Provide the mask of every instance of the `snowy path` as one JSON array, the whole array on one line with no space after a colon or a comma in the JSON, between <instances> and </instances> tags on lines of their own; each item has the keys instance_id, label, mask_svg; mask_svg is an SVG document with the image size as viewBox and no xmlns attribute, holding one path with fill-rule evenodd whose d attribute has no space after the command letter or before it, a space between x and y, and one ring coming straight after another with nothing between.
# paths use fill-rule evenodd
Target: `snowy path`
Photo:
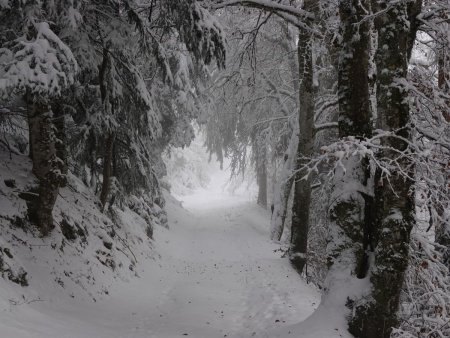
<instances>
[{"instance_id":1,"label":"snowy path","mask_svg":"<svg viewBox=\"0 0 450 338\"><path fill-rule=\"evenodd\" d=\"M312 313L319 301L319 295L305 284L282 256L278 246L268 240L268 215L255 205L241 198L226 196L205 194L192 197L183 204L189 212L169 203L168 208L170 230L155 229L155 246L162 259L149 260L143 268L139 278L134 278L128 283L116 283L111 292L111 296L95 303L72 299L55 299L14 308L8 313L1 337L29 338L170 338L181 337L208 338L223 337L244 338L249 337L272 338L266 331L300 322Z\"/></svg>"},{"instance_id":2,"label":"snowy path","mask_svg":"<svg viewBox=\"0 0 450 338\"><path fill-rule=\"evenodd\" d=\"M172 219L171 235L164 248L164 255L171 255L170 261L177 276L168 274L164 283L168 287L158 301L160 315L148 320L155 326L151 331L154 338L179 337L184 334L195 337L268 337L265 333L269 328L296 323L307 317L312 311L317 301L317 295L311 292L310 288L305 286L286 261L280 258L279 247L268 240L268 225L267 216L257 207L238 198L229 199L211 196L205 208L203 199L190 198L185 204L196 216L192 222L185 222L179 219Z\"/></svg>"}]
</instances>

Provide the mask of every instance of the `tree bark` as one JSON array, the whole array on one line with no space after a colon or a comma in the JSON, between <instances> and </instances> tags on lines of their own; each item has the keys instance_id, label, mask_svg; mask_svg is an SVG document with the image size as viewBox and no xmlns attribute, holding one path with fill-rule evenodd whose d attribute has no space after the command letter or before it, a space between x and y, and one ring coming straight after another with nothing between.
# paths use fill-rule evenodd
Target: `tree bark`
<instances>
[{"instance_id":1,"label":"tree bark","mask_svg":"<svg viewBox=\"0 0 450 338\"><path fill-rule=\"evenodd\" d=\"M271 226L270 239L280 241L284 230L285 221L287 216L289 199L295 177L294 171L295 167L295 162L297 154L298 138L298 127L295 127L292 133L288 149L285 155L284 161L279 184L278 185L274 195L274 208L271 219Z\"/></svg>"},{"instance_id":2,"label":"tree bark","mask_svg":"<svg viewBox=\"0 0 450 338\"><path fill-rule=\"evenodd\" d=\"M293 185L295 178L295 173L299 135L299 125L298 116L295 120L291 122L292 132L288 147L284 155L283 164L279 181L277 182L273 200L274 206L271 218L271 227L270 236L271 240L280 241L284 230L286 218L288 213L288 207ZM285 53L292 55L292 46L296 38L291 35L288 23L284 21L280 23L283 33L288 37L283 41L274 41L274 43L278 43ZM295 93L299 93L299 80L298 55L294 55L288 58L289 66L292 76L292 85ZM299 106L297 101L298 108Z\"/></svg>"},{"instance_id":3,"label":"tree bark","mask_svg":"<svg viewBox=\"0 0 450 338\"><path fill-rule=\"evenodd\" d=\"M339 166L335 168L329 213L329 230L330 236L327 248L327 261L330 269L327 275L327 281L330 297L338 299L343 302L351 309L362 295L354 290L359 284L358 279L365 277L368 265L368 239L372 230L369 221L370 211L372 207L371 202L372 189L368 159L356 154L349 153L342 161L345 169ZM341 41L338 46L338 98L339 108L338 123L339 139L349 141L362 139L372 136L372 117L370 105L369 76L370 41L370 24L365 18L370 12L370 0L340 0L339 5L340 27ZM350 326L348 330L357 337L364 337L356 334L352 326L352 312L348 316Z\"/></svg>"},{"instance_id":4,"label":"tree bark","mask_svg":"<svg viewBox=\"0 0 450 338\"><path fill-rule=\"evenodd\" d=\"M103 164L102 177L103 175L102 185L100 195L100 200L102 207L102 211L104 210L110 191L112 173L113 157L115 134L112 130L110 130L106 133L106 137L104 141ZM113 80L109 78L110 68L112 67L109 52L105 47L103 50L103 59L99 69L99 82L101 97L105 113L108 116L114 116L114 103L111 97L109 82L107 82ZM106 128L111 129L111 125Z\"/></svg>"},{"instance_id":5,"label":"tree bark","mask_svg":"<svg viewBox=\"0 0 450 338\"><path fill-rule=\"evenodd\" d=\"M42 235L45 236L54 228L52 212L58 195L60 185L63 181L64 176L61 172L61 160L57 157L56 142L56 137L54 131L53 116L50 107L46 102L42 102L28 94L26 98L29 107L28 120L30 143L30 156L33 162L33 166L32 171L37 178L39 183L37 190L38 197L28 202L28 212L30 220L37 225Z\"/></svg>"},{"instance_id":6,"label":"tree bark","mask_svg":"<svg viewBox=\"0 0 450 338\"><path fill-rule=\"evenodd\" d=\"M361 1L355 0L341 0L339 4L339 12L341 23L340 29L342 38L341 48L339 57L338 72L339 117L338 120L340 138L352 136L359 138L370 137L372 133L371 117L368 76L369 70L370 26L368 21L362 21L367 14L367 10L370 9L370 0L365 0Z\"/></svg>"},{"instance_id":7,"label":"tree bark","mask_svg":"<svg viewBox=\"0 0 450 338\"><path fill-rule=\"evenodd\" d=\"M52 104L52 109L54 116L55 135L56 137L55 141L56 155L59 160L59 165L60 171L62 175L61 178L60 187L66 186L67 182L67 173L68 173L66 141L67 140L66 131L66 123L64 111L62 102L59 100L55 100Z\"/></svg>"},{"instance_id":8,"label":"tree bark","mask_svg":"<svg viewBox=\"0 0 450 338\"><path fill-rule=\"evenodd\" d=\"M437 214L437 218L438 223L436 227L435 241L443 247L442 252L442 261L445 265L450 271L450 214L449 209L450 211L450 205L444 201L435 206Z\"/></svg>"},{"instance_id":9,"label":"tree bark","mask_svg":"<svg viewBox=\"0 0 450 338\"><path fill-rule=\"evenodd\" d=\"M435 201L434 206L436 213L436 234L435 238L436 242L443 246L443 262L450 270L450 211L449 213L450 205L445 201ZM441 91L447 98L450 97L450 50L445 36L441 37L444 42L439 45L437 53L438 57L438 86ZM450 99L445 100L444 109L442 110L442 114L446 122L450 123L450 111L445 107L450 107ZM447 182L450 182L450 175L444 166L442 175L447 179ZM443 194L445 194L446 186L443 190ZM446 168L450 167L450 163L448 163ZM450 28L450 25L447 24L447 28ZM430 219L432 219L432 215L430 213Z\"/></svg>"},{"instance_id":10,"label":"tree bark","mask_svg":"<svg viewBox=\"0 0 450 338\"><path fill-rule=\"evenodd\" d=\"M267 176L266 157L266 153L264 148L259 155L257 161L257 175L258 193L257 204L266 209L267 209Z\"/></svg>"},{"instance_id":11,"label":"tree bark","mask_svg":"<svg viewBox=\"0 0 450 338\"><path fill-rule=\"evenodd\" d=\"M341 0L339 4L339 12L341 23L340 29L342 38L338 68L338 85L339 107L338 127L340 138L353 137L357 139L362 139L371 135L372 128L368 76L369 68L370 29L369 23L362 20L370 7L370 1ZM341 264L354 266L354 273L365 257L364 253L365 249L363 244L365 224L365 196L370 194L368 186L368 161L360 159L358 155L350 155L346 161L346 171L337 169L335 173L333 194L330 209L330 224L334 229L331 233L328 264Z\"/></svg>"},{"instance_id":12,"label":"tree bark","mask_svg":"<svg viewBox=\"0 0 450 338\"><path fill-rule=\"evenodd\" d=\"M290 261L296 270L301 274L307 261L307 248L311 198L311 178L306 168L307 164L313 153L314 115L313 61L312 51L313 37L310 31L299 30L298 53L299 75L299 138L297 150L297 162L296 164L297 172L295 176L291 231L290 254ZM317 0L306 0L302 8L307 11L312 11L317 4Z\"/></svg>"},{"instance_id":13,"label":"tree bark","mask_svg":"<svg viewBox=\"0 0 450 338\"><path fill-rule=\"evenodd\" d=\"M370 279L372 284L371 299L356 307L356 315L350 323L350 330L356 337L373 338L389 338L393 327L398 326L397 312L404 275L408 262L408 253L410 234L414 221L413 171L412 164L397 154L407 149L407 142L394 136L382 140L383 151L381 157L391 160L396 160L399 166L409 177L400 174L398 170L390 173L389 177L379 177L376 182L377 192L375 201L378 214L373 240L375 247L375 260ZM375 59L377 70L377 110L380 127L384 130L392 132L406 140L410 139L408 95L406 89L402 88L398 81L406 78L407 73L408 59L415 34L410 31L415 26L410 24L410 9L405 2L390 3L386 0L374 2L374 12L385 11L377 17L375 24L378 34L378 46Z\"/></svg>"},{"instance_id":14,"label":"tree bark","mask_svg":"<svg viewBox=\"0 0 450 338\"><path fill-rule=\"evenodd\" d=\"M102 186L100 197L100 201L102 205L102 211L104 210L110 191L112 172L113 157L113 153L115 137L114 133L110 132L107 137L105 141L103 160L103 169L102 173L103 177Z\"/></svg>"}]
</instances>

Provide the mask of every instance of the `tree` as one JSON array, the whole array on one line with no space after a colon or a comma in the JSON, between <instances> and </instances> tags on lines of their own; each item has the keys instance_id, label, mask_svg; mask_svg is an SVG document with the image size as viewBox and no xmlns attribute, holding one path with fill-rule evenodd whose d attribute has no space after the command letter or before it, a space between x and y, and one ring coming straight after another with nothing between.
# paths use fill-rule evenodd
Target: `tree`
<instances>
[{"instance_id":1,"label":"tree","mask_svg":"<svg viewBox=\"0 0 450 338\"><path fill-rule=\"evenodd\" d=\"M2 1L0 12L5 33L2 37L2 59L0 75L1 88L4 93L22 93L29 107L30 154L33 159L33 171L40 182L37 194L27 194L34 197L29 203L29 218L35 221L45 236L53 226L52 211L68 163L98 192L102 208L115 202L123 202L132 194L151 196L149 203L163 204L157 176L162 170L161 153L168 143L187 144L193 137L191 121L201 116L202 93L200 84L206 77L205 66L214 60L220 68L224 65L225 51L221 28L209 12L193 0L179 1L164 0L158 1L109 0L76 2L61 0L48 3L35 1ZM69 138L56 139L55 135L63 135L66 127L72 131ZM50 112L56 108L60 109L53 119ZM161 136L162 125L170 132ZM65 140L69 146L69 154L65 152ZM158 92L164 94L156 98ZM188 132L180 132L187 127Z\"/></svg>"},{"instance_id":2,"label":"tree","mask_svg":"<svg viewBox=\"0 0 450 338\"><path fill-rule=\"evenodd\" d=\"M8 95L21 95L27 106L30 152L30 157L33 162L33 172L38 180L38 186L29 196L28 207L29 217L39 228L42 235L46 235L54 227L52 211L58 195L59 186L65 181L63 162L58 156L59 140L56 136L52 103L60 97L63 91L74 83L75 76L78 70L78 64L71 50L50 27L53 18L60 16L67 16L71 9L76 14L76 9L72 7L59 8L54 4L48 8L38 2L24 2L14 1L0 7L0 17L6 33L2 39L1 57L3 61L1 67L0 90L4 97ZM55 27L59 30L64 27Z\"/></svg>"},{"instance_id":3,"label":"tree","mask_svg":"<svg viewBox=\"0 0 450 338\"><path fill-rule=\"evenodd\" d=\"M402 80L406 80L408 63L417 27L414 22L421 9L421 1L406 3L392 3L384 1L374 4L374 12L379 13L374 23L378 33L378 45L375 59L377 70L377 103L378 125L382 130L392 134L381 140L382 150L380 156L384 159L395 160L397 167L395 172L391 169L389 176L378 177L374 184L377 186L375 207L379 215L370 236L374 250L375 262L370 277L372 288L369 301L364 300L362 304L356 304L357 312L350 324L350 331L358 337L390 337L391 328L398 325L397 315L400 293L408 260L408 251L411 231L414 221L414 196L413 191L414 169L408 158L400 156L408 151L408 142L411 138L409 122L410 111L408 103L408 91L402 87Z\"/></svg>"},{"instance_id":4,"label":"tree","mask_svg":"<svg viewBox=\"0 0 450 338\"><path fill-rule=\"evenodd\" d=\"M358 337L387 337L398 323L397 315L400 293L407 264L411 229L414 225L414 189L420 182L415 175L420 167L420 177L430 184L432 180L426 180L424 173L436 169L437 177L441 177L439 165L431 164L429 156L424 155L422 146L443 139L429 134L419 148L411 130L411 108L409 104L411 85L407 79L408 66L418 28L430 17L435 17L442 5L430 1L431 7L422 11L422 1L393 2L389 1L339 1L340 34L337 39L329 39L329 53L338 70L337 84L339 103L339 140L322 147L322 153L308 158L300 148L314 137L309 135L314 125L300 133L299 151L301 161L297 169L302 178L309 178L327 164L333 163L330 175L333 179L329 225L330 236L327 251L330 267L327 280L327 294L323 299L333 299L334 294L353 311L349 317L350 331ZM315 37L324 36L316 27L323 18L305 9L309 2L304 2L301 9L294 3L277 3L270 1L217 1L215 7L242 6L261 9L278 16L297 26L301 32ZM295 256L301 271L306 259L309 203L297 203L311 195L310 184L303 183L306 190L297 186L293 222L300 225L301 236L296 226L292 228L298 255L291 249L291 259ZM370 289L358 293L348 289L350 284L356 286L370 280ZM433 194L444 196L446 190L432 184L433 188L426 188ZM272 227L272 236L279 238L281 231L276 227ZM376 98L371 105L371 87L376 87ZM308 119L300 118L300 127L308 125ZM434 30L443 22L439 22L428 23ZM315 8L326 9L326 5L320 1ZM327 122L316 130L335 125ZM299 39L299 49L302 45L307 39ZM298 222L298 214L303 213L302 222ZM440 84L444 83L441 66ZM300 94L309 94L308 87ZM275 219L284 213L276 212ZM377 53L372 61L374 47ZM328 35L336 36L336 30ZM299 52L299 58L306 57Z\"/></svg>"},{"instance_id":5,"label":"tree","mask_svg":"<svg viewBox=\"0 0 450 338\"><path fill-rule=\"evenodd\" d=\"M444 122L450 123L450 55L450 41L447 33L449 28L448 22L442 23L441 19L449 18L449 8L444 7L440 9L436 19L440 22L432 27L439 27L435 33L436 45L435 55L437 59L438 75L438 88L439 90L438 97L441 97L439 104L441 113L444 120L437 118L441 123ZM435 221L436 225L436 242L446 247L445 252L443 257L445 266L450 269L450 215L448 211L450 207L449 202L445 196L448 196L448 190L450 187L444 183L437 189L441 194L434 198L433 207L435 213L431 212L430 219ZM443 160L440 165L442 174L443 181L449 180L450 176L446 171L450 165L450 162ZM438 147L439 152L448 154L449 150L439 144ZM448 131L442 133L446 139L450 136Z\"/></svg>"},{"instance_id":6,"label":"tree","mask_svg":"<svg viewBox=\"0 0 450 338\"><path fill-rule=\"evenodd\" d=\"M228 32L231 46L226 71L218 74L213 87L213 95L216 106L213 108L206 127L207 135L207 146L210 151L216 153L219 159L229 155L234 175L244 174L250 162L256 173L259 190L257 202L265 208L274 190L270 178L277 175L278 161L282 158L291 138L296 113L297 97L292 88L298 87L297 68L293 46L294 36L286 24L275 19L270 15L256 13L249 19L246 11L236 10L236 14L231 19L224 15L222 19L227 25L239 28ZM277 213L279 204L273 205ZM247 151L251 152L249 157Z\"/></svg>"},{"instance_id":7,"label":"tree","mask_svg":"<svg viewBox=\"0 0 450 338\"><path fill-rule=\"evenodd\" d=\"M301 274L306 263L311 197L311 175L308 174L306 166L313 153L314 118L315 108L315 103L313 81L313 34L307 30L300 30L298 38L299 92L299 141L297 149L297 172L295 178L291 232L290 250L289 253L291 263L298 271ZM303 2L303 10L313 13L319 2L313 0ZM312 26L311 20L307 21L308 26Z\"/></svg>"}]
</instances>

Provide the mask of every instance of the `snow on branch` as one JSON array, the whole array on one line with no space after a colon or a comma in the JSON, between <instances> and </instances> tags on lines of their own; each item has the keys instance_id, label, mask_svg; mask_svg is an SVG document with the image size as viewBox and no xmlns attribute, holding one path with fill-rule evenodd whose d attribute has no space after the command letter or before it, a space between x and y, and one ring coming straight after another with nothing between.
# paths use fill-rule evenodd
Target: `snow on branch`
<instances>
[{"instance_id":1,"label":"snow on branch","mask_svg":"<svg viewBox=\"0 0 450 338\"><path fill-rule=\"evenodd\" d=\"M212 8L217 9L232 6L240 5L249 6L262 9L274 11L274 10L295 16L308 18L310 19L314 19L314 15L311 13L299 8L287 5L281 4L277 2L269 0L226 0L224 1L218 0L215 5L212 6Z\"/></svg>"},{"instance_id":2,"label":"snow on branch","mask_svg":"<svg viewBox=\"0 0 450 338\"><path fill-rule=\"evenodd\" d=\"M450 275L447 267L442 262L442 251L438 244L429 240L421 233L414 233L411 240L410 261L406 274L402 297L401 310L401 323L399 328L394 329L391 337L397 338L430 337L448 337L450 333Z\"/></svg>"},{"instance_id":3,"label":"snow on branch","mask_svg":"<svg viewBox=\"0 0 450 338\"><path fill-rule=\"evenodd\" d=\"M305 21L314 20L314 14L297 7L281 4L281 3L269 0L226 0L224 1L218 0L210 6L213 9L219 9L234 6L242 6L249 7L266 11L273 13L283 19L297 27L309 31L318 36L322 34L308 25Z\"/></svg>"},{"instance_id":4,"label":"snow on branch","mask_svg":"<svg viewBox=\"0 0 450 338\"><path fill-rule=\"evenodd\" d=\"M329 122L320 124L314 126L314 132L317 132L321 130L327 129L331 129L338 128L338 122Z\"/></svg>"},{"instance_id":5,"label":"snow on branch","mask_svg":"<svg viewBox=\"0 0 450 338\"><path fill-rule=\"evenodd\" d=\"M24 90L29 90L34 94L48 95L50 96L59 95L64 88L70 85L74 82L74 77L78 70L78 65L74 56L68 46L63 42L59 38L50 28L47 22L41 22L34 25L36 32L36 37L29 41L23 38L17 39L11 49L5 48L0 48L0 69L4 69L4 73L0 75L0 91L5 93L13 89Z\"/></svg>"},{"instance_id":6,"label":"snow on branch","mask_svg":"<svg viewBox=\"0 0 450 338\"><path fill-rule=\"evenodd\" d=\"M394 131L387 131L377 130L372 138L362 140L352 137L343 138L331 144L321 148L321 153L314 157L306 159L307 163L296 171L305 170L305 175L301 179L306 179L312 174L318 174L320 169L324 163L330 165L328 175L331 179L335 171L339 168L345 172L347 160L351 157L360 158L358 159L368 158L372 164L372 168L376 168L380 169L382 177L386 178L388 185L390 176L394 174L400 175L407 180L416 181L428 187L430 193L434 195L433 199L438 200L442 199L447 201L449 197L448 191L449 187L444 186L441 178L443 171L441 159L435 156L430 156L430 150L422 148L420 144L406 139L400 136ZM404 150L398 150L384 144L383 139L394 138L401 140L407 145ZM384 156L383 153L389 153L389 156ZM418 175L413 175L414 171Z\"/></svg>"}]
</instances>

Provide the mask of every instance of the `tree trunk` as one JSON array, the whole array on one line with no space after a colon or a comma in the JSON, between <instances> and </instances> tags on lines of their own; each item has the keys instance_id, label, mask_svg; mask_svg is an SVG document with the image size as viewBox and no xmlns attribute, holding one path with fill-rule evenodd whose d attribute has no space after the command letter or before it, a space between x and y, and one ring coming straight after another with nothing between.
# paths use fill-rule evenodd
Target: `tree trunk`
<instances>
[{"instance_id":1,"label":"tree trunk","mask_svg":"<svg viewBox=\"0 0 450 338\"><path fill-rule=\"evenodd\" d=\"M60 185L62 187L66 186L67 182L68 165L67 164L67 151L66 146L67 142L65 122L65 116L62 101L56 100L52 105L52 110L54 114L54 119L55 133L56 139L55 141L56 155L60 160L59 165L60 171L62 175Z\"/></svg>"},{"instance_id":2,"label":"tree trunk","mask_svg":"<svg viewBox=\"0 0 450 338\"><path fill-rule=\"evenodd\" d=\"M64 175L61 174L60 160L57 156L56 145L56 137L54 133L53 115L47 103L41 102L27 95L27 103L29 107L28 120L30 143L30 156L33 162L33 166L32 170L39 182L36 198L28 202L28 212L30 220L38 226L42 235L45 236L54 228L52 211L58 195L60 185L63 180Z\"/></svg>"},{"instance_id":3,"label":"tree trunk","mask_svg":"<svg viewBox=\"0 0 450 338\"><path fill-rule=\"evenodd\" d=\"M351 332L357 337L372 338L389 338L393 327L398 325L397 314L400 294L408 261L408 253L410 234L414 221L414 203L413 182L410 178L414 175L412 165L406 159L399 157L398 153L407 149L407 142L395 137L382 139L383 150L381 156L390 160L397 160L399 167L409 175L408 179L397 170L391 172L389 178L381 177L376 180L377 189L376 208L378 214L373 240L375 247L375 260L371 275L372 289L370 300L357 306L356 315L350 323ZM406 79L409 53L414 39L410 27L418 27L410 24L410 14L408 4L402 2L391 4L387 0L374 3L374 11L387 10L378 16L375 23L378 34L378 46L375 59L377 70L377 110L380 127L386 131L392 131L406 140L410 139L409 120L409 110L406 90L399 85L398 79Z\"/></svg>"},{"instance_id":4,"label":"tree trunk","mask_svg":"<svg viewBox=\"0 0 450 338\"><path fill-rule=\"evenodd\" d=\"M257 160L257 174L258 194L257 203L262 207L266 209L267 209L267 175L266 158L266 154L264 149Z\"/></svg>"},{"instance_id":5,"label":"tree trunk","mask_svg":"<svg viewBox=\"0 0 450 338\"><path fill-rule=\"evenodd\" d=\"M437 219L438 223L436 226L436 230L435 241L444 247L442 250L443 255L443 259L442 261L445 265L450 271L450 210L450 206L448 203L445 207L445 201L435 206L437 214Z\"/></svg>"},{"instance_id":6,"label":"tree trunk","mask_svg":"<svg viewBox=\"0 0 450 338\"><path fill-rule=\"evenodd\" d=\"M341 21L341 33L342 37L341 54L339 59L338 76L339 114L338 120L339 138L353 137L359 139L371 136L372 127L370 106L368 77L369 67L370 27L368 22L362 21L370 5L369 1L342 0L339 4L339 13ZM331 248L329 260L330 264L340 262L339 264L350 264L356 269L364 255L363 243L365 224L365 203L364 196L369 195L367 172L368 161L360 159L358 155L350 155L346 161L346 171L338 168L335 173L334 188L330 210L331 225L335 228L330 239ZM345 258L351 260L347 262L340 261Z\"/></svg>"},{"instance_id":7,"label":"tree trunk","mask_svg":"<svg viewBox=\"0 0 450 338\"><path fill-rule=\"evenodd\" d=\"M310 31L304 30L299 31L298 52L299 76L299 138L297 150L297 171L295 179L292 215L290 253L290 262L301 275L307 260L307 249L311 196L311 178L307 170L306 166L312 155L313 151L314 119L314 99L313 76L313 64L312 51L313 37ZM314 6L318 5L316 0L304 1L304 9L308 11L314 10Z\"/></svg>"},{"instance_id":8,"label":"tree trunk","mask_svg":"<svg viewBox=\"0 0 450 338\"><path fill-rule=\"evenodd\" d=\"M102 175L103 177L100 195L100 200L102 207L102 211L103 211L107 202L110 192L112 172L115 134L111 129L111 125L106 127L110 130L106 133L106 137L104 141L103 162L103 168ZM112 68L109 52L105 47L103 50L103 59L99 69L99 83L102 102L105 114L112 117L114 114L114 102L111 96L109 84L111 80L108 76Z\"/></svg>"},{"instance_id":9,"label":"tree trunk","mask_svg":"<svg viewBox=\"0 0 450 338\"><path fill-rule=\"evenodd\" d=\"M102 211L104 210L110 191L112 173L113 155L115 136L112 132L109 132L105 142L103 160L103 169L102 176L103 174L102 188L100 196L100 201L102 205Z\"/></svg>"},{"instance_id":10,"label":"tree trunk","mask_svg":"<svg viewBox=\"0 0 450 338\"><path fill-rule=\"evenodd\" d=\"M279 181L275 183L275 190L273 200L273 209L271 219L271 225L270 236L271 240L280 241L284 230L285 222L288 212L289 199L291 195L293 185L295 178L295 172L299 132L298 115L295 121L290 122L292 133L287 150L284 155L283 164ZM293 89L295 93L299 93L299 80L298 55L292 54L292 49L296 43L296 36L292 36L288 23L281 22L281 28L286 37L283 41L278 40L272 42L278 43L285 53L293 56L288 58ZM299 106L297 101L297 106Z\"/></svg>"},{"instance_id":11,"label":"tree trunk","mask_svg":"<svg viewBox=\"0 0 450 338\"><path fill-rule=\"evenodd\" d=\"M434 208L436 212L436 242L446 248L443 251L443 262L450 270L450 205L445 201L436 201L434 204ZM450 51L446 41L446 37L441 37L445 42L439 45L439 50L437 51L438 59L438 86L444 96L450 97ZM446 122L450 123L450 110L446 109L445 108L450 106L450 101L448 98L445 102L442 114ZM450 162L446 168L444 166L442 174L447 181L450 182L450 175L447 170L450 166ZM445 193L447 186L443 190L443 195ZM450 25L447 24L447 28L450 28ZM430 217L432 220L432 216L430 213Z\"/></svg>"},{"instance_id":12,"label":"tree trunk","mask_svg":"<svg viewBox=\"0 0 450 338\"><path fill-rule=\"evenodd\" d=\"M277 186L274 196L274 207L271 219L271 225L270 238L277 241L281 240L284 229L285 220L287 215L289 198L295 177L294 171L295 167L295 161L297 153L298 139L298 127L293 129L288 149L285 155L284 161L279 184Z\"/></svg>"},{"instance_id":13,"label":"tree trunk","mask_svg":"<svg viewBox=\"0 0 450 338\"><path fill-rule=\"evenodd\" d=\"M342 138L350 136L358 138L370 137L372 133L368 75L369 71L370 26L368 21L362 21L364 17L369 13L365 12L370 8L370 0L365 0L361 1L357 0L341 0L339 4L339 12L341 23L340 31L342 38L342 42L340 48L338 75L339 115L338 121L339 127L339 137Z\"/></svg>"},{"instance_id":14,"label":"tree trunk","mask_svg":"<svg viewBox=\"0 0 450 338\"><path fill-rule=\"evenodd\" d=\"M368 219L370 215L372 194L369 173L369 162L367 158L361 158L359 154L350 153L342 160L345 169L339 166L335 169L329 214L329 243L327 247L327 259L330 269L327 275L327 281L330 299L337 299L351 309L356 301L360 299L362 295L356 291L359 287L359 278L364 278L368 265L368 245L367 240L370 236L371 228ZM370 0L340 0L339 7L341 42L339 46L338 65L338 97L339 107L338 124L339 136L341 140L363 139L371 136L372 130L372 122L370 104L369 78L370 36L370 23L364 19L370 9ZM349 331L354 334L351 315L349 315L350 324Z\"/></svg>"}]
</instances>

